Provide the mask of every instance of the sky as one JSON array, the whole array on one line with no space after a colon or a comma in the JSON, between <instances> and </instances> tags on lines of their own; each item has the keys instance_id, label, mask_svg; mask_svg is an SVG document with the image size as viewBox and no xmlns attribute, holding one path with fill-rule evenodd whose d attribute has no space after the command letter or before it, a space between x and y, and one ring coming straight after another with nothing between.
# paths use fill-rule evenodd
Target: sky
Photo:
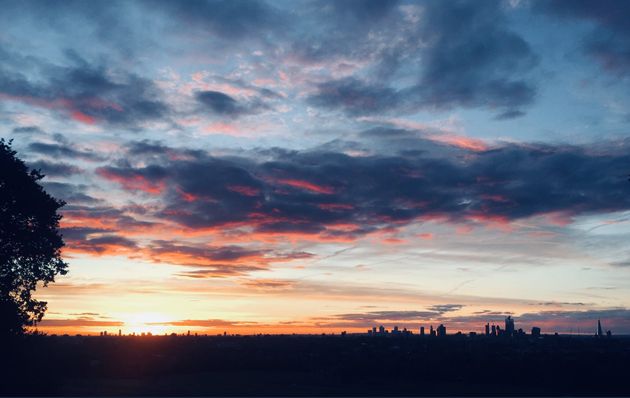
<instances>
[{"instance_id":1,"label":"sky","mask_svg":"<svg viewBox=\"0 0 630 398\"><path fill-rule=\"evenodd\" d=\"M50 194L65 201L61 226L69 272L35 294L49 305L39 329L48 333L184 333L317 333L360 332L377 325L412 329L445 323L448 331L482 331L486 322L501 324L511 314L520 328L542 327L544 333L595 333L597 320L614 333L630 333L630 29L630 3L623 1L397 1L393 0L283 1L196 0L78 1L0 1L0 137L12 140L19 157L46 175L42 183Z\"/></svg>"}]
</instances>

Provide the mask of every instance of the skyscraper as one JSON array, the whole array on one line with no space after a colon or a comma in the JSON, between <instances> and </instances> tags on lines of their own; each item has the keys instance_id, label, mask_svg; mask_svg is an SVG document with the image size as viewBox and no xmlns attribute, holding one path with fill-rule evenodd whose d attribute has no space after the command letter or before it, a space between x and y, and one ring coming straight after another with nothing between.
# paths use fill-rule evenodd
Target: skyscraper
<instances>
[{"instance_id":1,"label":"skyscraper","mask_svg":"<svg viewBox=\"0 0 630 398\"><path fill-rule=\"evenodd\" d=\"M512 316L508 316L505 320L505 334L510 337L514 335L515 328L514 324L514 320L510 317Z\"/></svg>"},{"instance_id":2,"label":"skyscraper","mask_svg":"<svg viewBox=\"0 0 630 398\"><path fill-rule=\"evenodd\" d=\"M600 320L598 319L597 333L596 336L599 337L603 337L604 335Z\"/></svg>"}]
</instances>

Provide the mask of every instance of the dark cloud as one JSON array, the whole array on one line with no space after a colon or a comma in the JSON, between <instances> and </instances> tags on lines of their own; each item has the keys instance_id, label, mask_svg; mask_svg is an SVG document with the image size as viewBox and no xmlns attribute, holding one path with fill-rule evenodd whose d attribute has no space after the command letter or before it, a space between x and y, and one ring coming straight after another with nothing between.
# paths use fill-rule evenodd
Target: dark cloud
<instances>
[{"instance_id":1,"label":"dark cloud","mask_svg":"<svg viewBox=\"0 0 630 398\"><path fill-rule=\"evenodd\" d=\"M387 51L379 53L374 49L365 51L378 61L376 79L360 81L354 78L330 81L317 86L318 91L308 99L311 104L325 108L341 110L352 115L367 114L416 112L422 109L447 109L455 107L484 108L497 111L500 120L524 115L523 109L534 101L537 89L527 74L538 64L538 58L524 39L509 29L499 1L477 1L428 1L422 3L423 10L421 22L409 29L400 37L401 31L384 33L391 43ZM405 87L395 86L377 77L393 76L410 63L419 65L415 81ZM312 46L318 50L319 57L336 56L334 49L324 45ZM401 13L392 13L389 20L393 24L403 23ZM389 13L380 13L382 18Z\"/></svg>"},{"instance_id":2,"label":"dark cloud","mask_svg":"<svg viewBox=\"0 0 630 398\"><path fill-rule=\"evenodd\" d=\"M108 254L115 253L122 250L123 251L134 250L138 248L136 242L132 240L119 235L113 234L97 235L93 237L89 234L85 234L86 238L82 240L72 240L68 239L68 247L73 251L85 252L95 254Z\"/></svg>"},{"instance_id":3,"label":"dark cloud","mask_svg":"<svg viewBox=\"0 0 630 398\"><path fill-rule=\"evenodd\" d=\"M203 109L217 115L236 117L246 114L253 114L269 108L261 99L254 99L247 102L239 101L228 95L217 91L201 91L194 94L196 99L202 105Z\"/></svg>"},{"instance_id":4,"label":"dark cloud","mask_svg":"<svg viewBox=\"0 0 630 398\"><path fill-rule=\"evenodd\" d=\"M100 200L85 193L87 188L85 185L79 185L66 183L46 181L42 181L42 184L46 191L54 197L63 200L68 204L62 210L66 211L77 205L92 205L100 202Z\"/></svg>"},{"instance_id":5,"label":"dark cloud","mask_svg":"<svg viewBox=\"0 0 630 398\"><path fill-rule=\"evenodd\" d=\"M153 215L192 228L227 226L249 228L254 232L322 234L331 237L358 236L382 227L402 225L426 218L440 217L456 222L507 223L513 220L561 211L566 216L626 210L630 208L630 186L623 175L630 167L630 156L617 150L609 154L590 153L582 147L509 144L489 150L473 152L461 151L463 157L433 157L414 151L403 155L355 157L333 152L265 151L265 160L257 161L255 152L251 157L200 157L183 159L163 158L142 168L127 167L109 168L101 175L116 181L129 190L160 186L153 194L161 196L163 207ZM354 229L335 230L335 224L354 225Z\"/></svg>"},{"instance_id":6,"label":"dark cloud","mask_svg":"<svg viewBox=\"0 0 630 398\"><path fill-rule=\"evenodd\" d=\"M326 82L318 85L316 93L308 98L308 102L312 105L333 110L341 109L352 115L370 114L383 112L398 108L404 99L401 93L389 87L379 86L366 83L353 78Z\"/></svg>"},{"instance_id":7,"label":"dark cloud","mask_svg":"<svg viewBox=\"0 0 630 398\"><path fill-rule=\"evenodd\" d=\"M181 277L197 279L221 278L247 275L252 272L266 270L266 268L261 266L257 266L238 264L215 264L206 266L202 269L177 273L176 275Z\"/></svg>"},{"instance_id":8,"label":"dark cloud","mask_svg":"<svg viewBox=\"0 0 630 398\"><path fill-rule=\"evenodd\" d=\"M630 75L630 26L628 22L630 15L630 3L625 1L607 0L596 1L580 0L569 1L553 0L534 2L535 8L549 15L563 18L584 20L595 23L597 26L587 34L583 41L582 47L585 52L597 59L604 68L618 75Z\"/></svg>"},{"instance_id":9,"label":"dark cloud","mask_svg":"<svg viewBox=\"0 0 630 398\"><path fill-rule=\"evenodd\" d=\"M370 311L372 312L339 314L331 318L331 319L354 322L364 325L370 325L376 323L381 323L387 321L404 321L417 322L428 319L435 319L438 313L431 311Z\"/></svg>"},{"instance_id":10,"label":"dark cloud","mask_svg":"<svg viewBox=\"0 0 630 398\"><path fill-rule=\"evenodd\" d=\"M169 241L152 241L148 247L154 257L158 259L162 256L167 254L173 257L173 255L186 257L196 260L190 265L199 265L198 261L201 260L210 264L234 261L245 259L258 258L266 254L269 250L253 250L238 246L227 246L213 247L202 245L193 246Z\"/></svg>"},{"instance_id":11,"label":"dark cloud","mask_svg":"<svg viewBox=\"0 0 630 398\"><path fill-rule=\"evenodd\" d=\"M360 313L354 313L338 314L331 317L318 319L321 321L323 320L325 324L329 323L340 326L369 326L374 324L378 324L390 322L417 323L428 320L442 319L444 314L461 309L464 305L456 304L443 304L441 305L434 305L423 311L410 310L382 311L371 311Z\"/></svg>"},{"instance_id":12,"label":"dark cloud","mask_svg":"<svg viewBox=\"0 0 630 398\"><path fill-rule=\"evenodd\" d=\"M35 126L23 126L21 127L17 127L13 128L12 132L15 134L42 134L44 133L39 127Z\"/></svg>"},{"instance_id":13,"label":"dark cloud","mask_svg":"<svg viewBox=\"0 0 630 398\"><path fill-rule=\"evenodd\" d=\"M80 241L87 240L89 235L106 233L111 231L107 229L100 228L86 227L65 227L61 229L65 241Z\"/></svg>"},{"instance_id":14,"label":"dark cloud","mask_svg":"<svg viewBox=\"0 0 630 398\"><path fill-rule=\"evenodd\" d=\"M428 308L430 311L434 311L441 314L449 312L457 311L464 307L464 305L458 304L440 304L438 305L434 305Z\"/></svg>"},{"instance_id":15,"label":"dark cloud","mask_svg":"<svg viewBox=\"0 0 630 398\"><path fill-rule=\"evenodd\" d=\"M89 124L98 123L105 123L123 127L134 128L142 122L165 119L169 113L169 107L160 100L160 91L151 81L130 73L120 72L113 75L102 65L92 65L71 51L68 55L70 66L62 66L40 65L42 77L37 80L25 77L20 71L12 71L4 69L0 66L0 95L8 99L57 111L80 122Z\"/></svg>"},{"instance_id":16,"label":"dark cloud","mask_svg":"<svg viewBox=\"0 0 630 398\"><path fill-rule=\"evenodd\" d=\"M178 264L198 268L176 274L188 278L213 278L245 275L254 271L267 270L269 263L287 261L312 257L312 253L298 252L290 252L286 253L267 249L259 249L233 245L223 246L211 246L204 244L188 244L169 241L155 240L144 247L146 254L152 261Z\"/></svg>"},{"instance_id":17,"label":"dark cloud","mask_svg":"<svg viewBox=\"0 0 630 398\"><path fill-rule=\"evenodd\" d=\"M597 309L578 311L542 311L534 313L526 313L519 316L515 319L525 322L556 321L564 320L583 321L585 320L593 323L593 330L595 330L597 319L615 321L624 320L630 327L630 309L622 308L613 308L611 309Z\"/></svg>"},{"instance_id":18,"label":"dark cloud","mask_svg":"<svg viewBox=\"0 0 630 398\"><path fill-rule=\"evenodd\" d=\"M68 176L81 173L82 170L78 167L67 163L57 162L51 162L43 160L39 160L34 162L29 162L28 164L29 168L41 170L44 175L51 176Z\"/></svg>"},{"instance_id":19,"label":"dark cloud","mask_svg":"<svg viewBox=\"0 0 630 398\"><path fill-rule=\"evenodd\" d=\"M195 28L211 34L215 37L228 40L251 39L261 39L274 32L278 32L287 20L285 14L263 1L255 0L193 0L183 3L166 0L145 0L144 4L148 9L163 12L170 18L176 18L179 24L191 28Z\"/></svg>"},{"instance_id":20,"label":"dark cloud","mask_svg":"<svg viewBox=\"0 0 630 398\"><path fill-rule=\"evenodd\" d=\"M195 94L196 99L214 113L220 114L233 115L240 113L241 109L236 100L229 96L223 93L215 91L202 91Z\"/></svg>"},{"instance_id":21,"label":"dark cloud","mask_svg":"<svg viewBox=\"0 0 630 398\"><path fill-rule=\"evenodd\" d=\"M63 143L55 143L33 142L28 145L29 151L35 153L48 156L52 158L68 160L77 159L92 161L99 161L104 160L102 156L90 150L84 150L78 149L71 145Z\"/></svg>"},{"instance_id":22,"label":"dark cloud","mask_svg":"<svg viewBox=\"0 0 630 398\"><path fill-rule=\"evenodd\" d=\"M125 1L113 0L105 2L86 2L79 0L70 0L62 2L51 2L42 0L10 1L0 1L3 12L0 16L0 23L13 24L29 24L33 26L37 26L41 35L53 33L63 38L64 43L72 43L76 41L78 34L84 40L89 38L91 46L117 52L124 56L130 56L139 48L146 47L150 42L148 35L143 35L146 29L139 29L138 22L133 20L130 16L138 17L134 4Z\"/></svg>"},{"instance_id":23,"label":"dark cloud","mask_svg":"<svg viewBox=\"0 0 630 398\"><path fill-rule=\"evenodd\" d=\"M617 267L630 267L630 260L625 261L611 262L610 265Z\"/></svg>"},{"instance_id":24,"label":"dark cloud","mask_svg":"<svg viewBox=\"0 0 630 398\"><path fill-rule=\"evenodd\" d=\"M536 65L538 60L528 44L519 36L508 28L499 1L454 1L450 2L434 1L427 3L422 26L422 37L430 43L423 53L423 68L421 81L418 89L424 101L432 106L441 107L461 106L468 107L483 107L501 110L503 117L520 115L518 109L533 102L536 88L522 75Z\"/></svg>"}]
</instances>

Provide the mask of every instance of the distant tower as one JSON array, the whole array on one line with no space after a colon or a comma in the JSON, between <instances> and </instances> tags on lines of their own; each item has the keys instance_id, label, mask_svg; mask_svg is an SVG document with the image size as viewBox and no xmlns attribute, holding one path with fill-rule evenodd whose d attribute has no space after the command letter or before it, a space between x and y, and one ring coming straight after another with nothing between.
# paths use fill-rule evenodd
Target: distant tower
<instances>
[{"instance_id":1,"label":"distant tower","mask_svg":"<svg viewBox=\"0 0 630 398\"><path fill-rule=\"evenodd\" d=\"M380 325L379 328L379 334L385 334L385 327L382 325Z\"/></svg>"},{"instance_id":2,"label":"distant tower","mask_svg":"<svg viewBox=\"0 0 630 398\"><path fill-rule=\"evenodd\" d=\"M424 326L421 326L420 329L420 335L423 336L425 335L425 330Z\"/></svg>"},{"instance_id":3,"label":"distant tower","mask_svg":"<svg viewBox=\"0 0 630 398\"><path fill-rule=\"evenodd\" d=\"M531 333L533 337L540 337L541 333L541 329L538 327L532 327Z\"/></svg>"},{"instance_id":4,"label":"distant tower","mask_svg":"<svg viewBox=\"0 0 630 398\"><path fill-rule=\"evenodd\" d=\"M491 334L494 336L496 336L497 332L496 330L496 326L494 325L492 325L491 328Z\"/></svg>"},{"instance_id":5,"label":"distant tower","mask_svg":"<svg viewBox=\"0 0 630 398\"><path fill-rule=\"evenodd\" d=\"M604 335L600 320L598 319L597 335L595 336L599 337L603 337Z\"/></svg>"},{"instance_id":6,"label":"distant tower","mask_svg":"<svg viewBox=\"0 0 630 398\"><path fill-rule=\"evenodd\" d=\"M122 333L120 328L118 331L118 336L122 336Z\"/></svg>"},{"instance_id":7,"label":"distant tower","mask_svg":"<svg viewBox=\"0 0 630 398\"><path fill-rule=\"evenodd\" d=\"M505 334L509 337L513 336L515 331L514 320L510 317L512 316L508 316L505 320Z\"/></svg>"},{"instance_id":8,"label":"distant tower","mask_svg":"<svg viewBox=\"0 0 630 398\"><path fill-rule=\"evenodd\" d=\"M432 325L430 325L430 336L435 336L435 332Z\"/></svg>"},{"instance_id":9,"label":"distant tower","mask_svg":"<svg viewBox=\"0 0 630 398\"><path fill-rule=\"evenodd\" d=\"M442 337L446 336L446 327L442 324L440 324L437 329L437 333L438 337Z\"/></svg>"},{"instance_id":10,"label":"distant tower","mask_svg":"<svg viewBox=\"0 0 630 398\"><path fill-rule=\"evenodd\" d=\"M490 327L489 323L486 323L485 328L485 334L487 337L490 333Z\"/></svg>"}]
</instances>

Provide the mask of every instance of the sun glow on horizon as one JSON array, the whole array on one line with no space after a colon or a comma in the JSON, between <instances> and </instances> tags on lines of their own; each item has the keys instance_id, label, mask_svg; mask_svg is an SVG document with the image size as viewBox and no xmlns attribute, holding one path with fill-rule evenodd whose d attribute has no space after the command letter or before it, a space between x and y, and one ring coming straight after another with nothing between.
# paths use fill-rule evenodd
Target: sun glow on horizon
<instances>
[{"instance_id":1,"label":"sun glow on horizon","mask_svg":"<svg viewBox=\"0 0 630 398\"><path fill-rule=\"evenodd\" d=\"M121 314L118 318L125 324L120 328L123 333L128 334L133 334L149 333L156 335L168 333L171 331L167 323L174 321L164 314L153 312L142 312L140 313L135 313Z\"/></svg>"}]
</instances>

